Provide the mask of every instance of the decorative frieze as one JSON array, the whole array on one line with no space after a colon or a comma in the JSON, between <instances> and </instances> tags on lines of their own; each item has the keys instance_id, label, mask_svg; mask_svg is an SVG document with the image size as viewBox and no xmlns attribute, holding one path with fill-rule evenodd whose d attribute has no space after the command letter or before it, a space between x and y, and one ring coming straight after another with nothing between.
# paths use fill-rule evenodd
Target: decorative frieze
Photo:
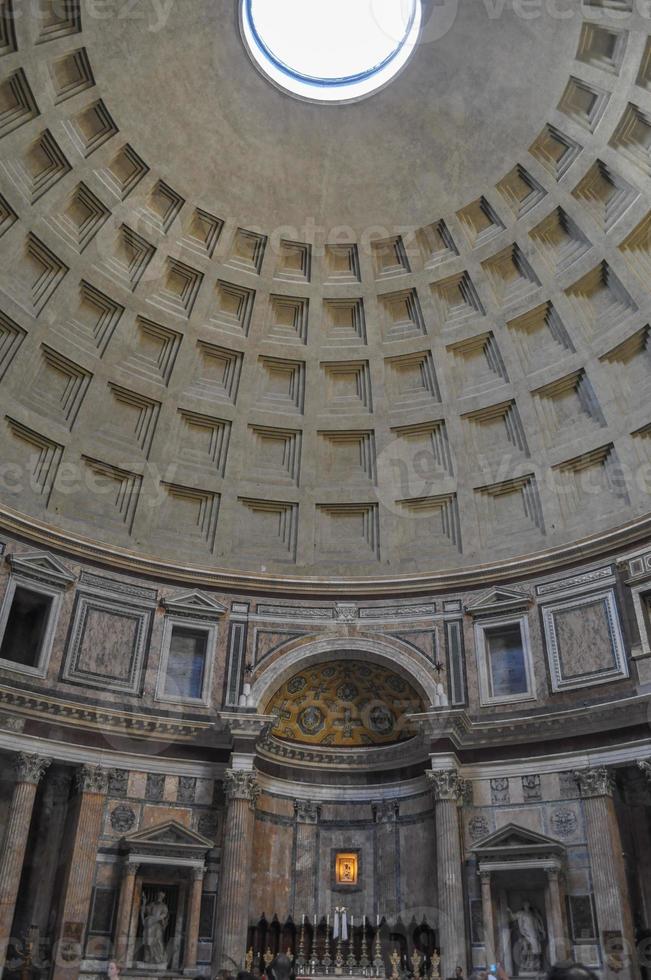
<instances>
[{"instance_id":1,"label":"decorative frieze","mask_svg":"<svg viewBox=\"0 0 651 980\"><path fill-rule=\"evenodd\" d=\"M541 781L541 777L537 774L531 774L522 776L523 797L525 802L538 801L542 800Z\"/></svg>"},{"instance_id":2,"label":"decorative frieze","mask_svg":"<svg viewBox=\"0 0 651 980\"><path fill-rule=\"evenodd\" d=\"M505 777L498 777L490 780L491 798L491 802L494 804L502 804L510 802L510 796L509 779Z\"/></svg>"},{"instance_id":3,"label":"decorative frieze","mask_svg":"<svg viewBox=\"0 0 651 980\"><path fill-rule=\"evenodd\" d=\"M126 797L128 790L129 771L125 769L113 769L110 773L109 778L108 791L110 795L118 797Z\"/></svg>"},{"instance_id":4,"label":"decorative frieze","mask_svg":"<svg viewBox=\"0 0 651 980\"><path fill-rule=\"evenodd\" d=\"M104 768L100 766L87 765L83 764L75 773L75 781L78 791L83 793L106 794L108 789L110 770Z\"/></svg>"},{"instance_id":5,"label":"decorative frieze","mask_svg":"<svg viewBox=\"0 0 651 980\"><path fill-rule=\"evenodd\" d=\"M578 575L563 578L540 584L536 586L536 595L541 596L562 592L572 592L583 591L584 586L594 586L595 583L603 583L603 581L611 579L614 575L614 567L609 565L595 570Z\"/></svg>"},{"instance_id":6,"label":"decorative frieze","mask_svg":"<svg viewBox=\"0 0 651 980\"><path fill-rule=\"evenodd\" d=\"M197 778L189 776L179 776L177 800L181 803L191 804L195 802Z\"/></svg>"},{"instance_id":7,"label":"decorative frieze","mask_svg":"<svg viewBox=\"0 0 651 980\"><path fill-rule=\"evenodd\" d=\"M150 802L158 802L162 801L164 795L165 779L165 775L160 773L147 773L145 793L145 799Z\"/></svg>"}]
</instances>

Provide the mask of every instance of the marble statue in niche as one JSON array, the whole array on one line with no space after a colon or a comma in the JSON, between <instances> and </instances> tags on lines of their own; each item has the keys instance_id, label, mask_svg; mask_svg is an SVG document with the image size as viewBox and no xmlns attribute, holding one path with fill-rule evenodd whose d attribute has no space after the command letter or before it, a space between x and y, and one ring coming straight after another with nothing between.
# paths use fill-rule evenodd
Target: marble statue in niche
<instances>
[{"instance_id":1,"label":"marble statue in niche","mask_svg":"<svg viewBox=\"0 0 651 980\"><path fill-rule=\"evenodd\" d=\"M543 920L539 912L528 901L524 901L521 909L514 912L508 909L511 922L517 926L513 940L513 957L519 976L539 973L543 967L543 948L546 932Z\"/></svg>"},{"instance_id":2,"label":"marble statue in niche","mask_svg":"<svg viewBox=\"0 0 651 980\"><path fill-rule=\"evenodd\" d=\"M144 962L154 965L166 965L167 955L164 939L165 930L169 919L169 913L164 891L158 891L155 900L150 902L143 906L141 913L143 932Z\"/></svg>"}]
</instances>

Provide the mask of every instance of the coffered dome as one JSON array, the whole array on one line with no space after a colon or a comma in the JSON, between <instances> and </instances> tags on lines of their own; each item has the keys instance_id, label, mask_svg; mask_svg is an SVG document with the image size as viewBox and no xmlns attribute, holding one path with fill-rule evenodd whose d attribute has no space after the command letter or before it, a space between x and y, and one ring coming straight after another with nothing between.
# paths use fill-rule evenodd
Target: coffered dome
<instances>
[{"instance_id":1,"label":"coffered dome","mask_svg":"<svg viewBox=\"0 0 651 980\"><path fill-rule=\"evenodd\" d=\"M146 1L101 12L80 0L40 0L39 16L18 18L11 0L1 0L2 33L0 369L3 521L52 541L64 538L117 556L261 579L372 580L461 572L538 555L546 562L615 531L623 541L648 515L649 401L651 61L648 22L631 2L575 2L523 16L518 5L422 0L419 44L391 82L361 101L326 105L294 98L254 67L241 34L239 1L205 0L167 5Z\"/></svg>"}]
</instances>

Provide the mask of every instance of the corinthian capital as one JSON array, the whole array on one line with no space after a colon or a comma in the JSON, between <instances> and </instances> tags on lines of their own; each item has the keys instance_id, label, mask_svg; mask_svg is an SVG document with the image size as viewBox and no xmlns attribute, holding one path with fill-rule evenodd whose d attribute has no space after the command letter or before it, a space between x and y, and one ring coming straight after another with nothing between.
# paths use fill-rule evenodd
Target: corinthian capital
<instances>
[{"instance_id":1,"label":"corinthian capital","mask_svg":"<svg viewBox=\"0 0 651 980\"><path fill-rule=\"evenodd\" d=\"M246 800L253 809L260 792L260 788L257 781L255 772L246 770L228 769L224 775L224 788L227 801L229 804L235 800Z\"/></svg>"},{"instance_id":2,"label":"corinthian capital","mask_svg":"<svg viewBox=\"0 0 651 980\"><path fill-rule=\"evenodd\" d=\"M315 803L311 801L300 800L296 799L294 805L297 823L317 824L319 819L320 811L320 807Z\"/></svg>"},{"instance_id":3,"label":"corinthian capital","mask_svg":"<svg viewBox=\"0 0 651 980\"><path fill-rule=\"evenodd\" d=\"M29 754L20 752L17 756L14 762L17 782L38 784L48 767L51 765L52 759L34 754Z\"/></svg>"},{"instance_id":4,"label":"corinthian capital","mask_svg":"<svg viewBox=\"0 0 651 980\"><path fill-rule=\"evenodd\" d=\"M639 769L646 778L650 785L651 783L651 762L644 760L640 760L637 764Z\"/></svg>"},{"instance_id":5,"label":"corinthian capital","mask_svg":"<svg viewBox=\"0 0 651 980\"><path fill-rule=\"evenodd\" d=\"M449 801L458 802L462 797L464 785L464 781L459 775L456 769L450 769L446 770L427 771L426 775L429 781L436 801Z\"/></svg>"},{"instance_id":6,"label":"corinthian capital","mask_svg":"<svg viewBox=\"0 0 651 980\"><path fill-rule=\"evenodd\" d=\"M79 766L75 773L75 780L78 791L83 792L99 794L106 794L108 790L108 782L111 771L100 766L86 765Z\"/></svg>"},{"instance_id":7,"label":"corinthian capital","mask_svg":"<svg viewBox=\"0 0 651 980\"><path fill-rule=\"evenodd\" d=\"M614 789L614 778L610 770L605 766L600 766L590 769L576 770L574 774L579 786L580 791L582 798L587 798L603 796L611 796Z\"/></svg>"}]
</instances>

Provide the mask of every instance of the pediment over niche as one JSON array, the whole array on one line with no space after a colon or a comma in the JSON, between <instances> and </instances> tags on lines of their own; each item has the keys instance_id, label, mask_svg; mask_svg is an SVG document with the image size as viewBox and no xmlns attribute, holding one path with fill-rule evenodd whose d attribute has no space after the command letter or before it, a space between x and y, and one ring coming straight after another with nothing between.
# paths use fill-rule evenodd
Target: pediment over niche
<instances>
[{"instance_id":1,"label":"pediment over niche","mask_svg":"<svg viewBox=\"0 0 651 980\"><path fill-rule=\"evenodd\" d=\"M504 588L496 588L485 593L475 600L465 605L465 611L472 616L488 614L498 614L502 612L511 612L526 608L532 604L532 597L528 594L519 590Z\"/></svg>"},{"instance_id":2,"label":"pediment over niche","mask_svg":"<svg viewBox=\"0 0 651 980\"><path fill-rule=\"evenodd\" d=\"M515 863L521 867L559 867L565 854L565 848L559 841L516 824L510 823L477 843L473 849L479 861L481 870L493 867L512 867Z\"/></svg>"},{"instance_id":3,"label":"pediment over niche","mask_svg":"<svg viewBox=\"0 0 651 980\"><path fill-rule=\"evenodd\" d=\"M34 578L60 588L64 588L76 581L76 578L65 565L52 555L46 552L30 552L25 554L10 553L7 558L12 570L24 576Z\"/></svg>"},{"instance_id":4,"label":"pediment over niche","mask_svg":"<svg viewBox=\"0 0 651 980\"><path fill-rule=\"evenodd\" d=\"M192 590L165 597L161 602L167 612L178 615L193 616L201 618L217 619L226 613L226 608L218 601L198 590Z\"/></svg>"},{"instance_id":5,"label":"pediment over niche","mask_svg":"<svg viewBox=\"0 0 651 980\"><path fill-rule=\"evenodd\" d=\"M214 847L214 843L196 832L189 829L176 821L172 820L125 835L121 840L121 848L134 856L141 855L145 856L158 855L162 857L184 857L203 861L207 851Z\"/></svg>"}]
</instances>

